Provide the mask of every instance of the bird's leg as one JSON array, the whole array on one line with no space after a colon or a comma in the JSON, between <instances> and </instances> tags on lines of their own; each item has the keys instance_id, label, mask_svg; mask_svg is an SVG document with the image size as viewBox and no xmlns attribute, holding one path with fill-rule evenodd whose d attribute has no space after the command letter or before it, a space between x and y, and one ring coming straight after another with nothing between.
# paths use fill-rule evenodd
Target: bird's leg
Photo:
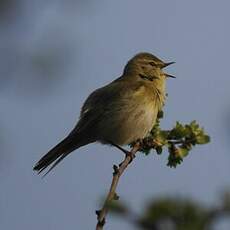
<instances>
[{"instance_id":1,"label":"bird's leg","mask_svg":"<svg viewBox=\"0 0 230 230\"><path fill-rule=\"evenodd\" d=\"M129 151L126 155L126 156L130 156L131 159L129 163L131 163L136 156L135 153L134 155L132 151ZM139 146L143 144L143 139L139 139L135 141L134 146L137 145Z\"/></svg>"},{"instance_id":2,"label":"bird's leg","mask_svg":"<svg viewBox=\"0 0 230 230\"><path fill-rule=\"evenodd\" d=\"M123 152L123 153L127 154L131 153L129 151L114 143L110 141L109 142L109 143Z\"/></svg>"},{"instance_id":3,"label":"bird's leg","mask_svg":"<svg viewBox=\"0 0 230 230\"><path fill-rule=\"evenodd\" d=\"M109 142L109 143L120 150L124 153L125 153L125 155L130 157L131 158L130 162L136 157L134 156L136 155L132 154L133 153L129 151L114 143L110 141Z\"/></svg>"}]
</instances>

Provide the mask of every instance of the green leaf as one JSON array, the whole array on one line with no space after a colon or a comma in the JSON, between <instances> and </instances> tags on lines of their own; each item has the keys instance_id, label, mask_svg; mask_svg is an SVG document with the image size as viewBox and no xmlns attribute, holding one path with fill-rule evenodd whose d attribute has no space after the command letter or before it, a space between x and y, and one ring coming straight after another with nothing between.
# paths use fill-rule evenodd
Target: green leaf
<instances>
[{"instance_id":1,"label":"green leaf","mask_svg":"<svg viewBox=\"0 0 230 230\"><path fill-rule=\"evenodd\" d=\"M145 154L145 155L149 155L149 154L151 150L152 149L143 148L145 149L141 149L141 152Z\"/></svg>"},{"instance_id":2,"label":"green leaf","mask_svg":"<svg viewBox=\"0 0 230 230\"><path fill-rule=\"evenodd\" d=\"M182 125L181 123L177 122L176 121L176 126L171 130L169 134L169 138L174 139L179 139L184 137L190 134L191 132L189 128Z\"/></svg>"},{"instance_id":3,"label":"green leaf","mask_svg":"<svg viewBox=\"0 0 230 230\"><path fill-rule=\"evenodd\" d=\"M167 166L176 168L177 165L182 163L183 159L184 158L180 156L179 153L179 149L174 146L175 145L170 145L168 148L169 153Z\"/></svg>"},{"instance_id":4,"label":"green leaf","mask_svg":"<svg viewBox=\"0 0 230 230\"><path fill-rule=\"evenodd\" d=\"M162 119L164 115L164 112L162 110L158 112L157 117L158 119Z\"/></svg>"},{"instance_id":5,"label":"green leaf","mask_svg":"<svg viewBox=\"0 0 230 230\"><path fill-rule=\"evenodd\" d=\"M207 135L200 135L196 137L196 143L199 144L205 144L210 142L210 137Z\"/></svg>"},{"instance_id":6,"label":"green leaf","mask_svg":"<svg viewBox=\"0 0 230 230\"><path fill-rule=\"evenodd\" d=\"M199 124L195 121L197 120L194 120L190 123L190 128L191 126L192 130L196 130L199 129Z\"/></svg>"},{"instance_id":7,"label":"green leaf","mask_svg":"<svg viewBox=\"0 0 230 230\"><path fill-rule=\"evenodd\" d=\"M167 131L160 130L160 131L157 136L156 139L157 137L157 141L158 140L163 144L167 143L168 139L169 132Z\"/></svg>"},{"instance_id":8,"label":"green leaf","mask_svg":"<svg viewBox=\"0 0 230 230\"><path fill-rule=\"evenodd\" d=\"M178 147L178 155L182 158L186 157L188 155L189 151L189 149L184 147Z\"/></svg>"},{"instance_id":9,"label":"green leaf","mask_svg":"<svg viewBox=\"0 0 230 230\"><path fill-rule=\"evenodd\" d=\"M170 154L169 154L167 166L171 167L176 168L179 163L180 165L183 161L184 160L180 157L177 157L173 156Z\"/></svg>"},{"instance_id":10,"label":"green leaf","mask_svg":"<svg viewBox=\"0 0 230 230\"><path fill-rule=\"evenodd\" d=\"M160 155L162 153L163 149L162 147L158 146L156 149L157 154Z\"/></svg>"}]
</instances>

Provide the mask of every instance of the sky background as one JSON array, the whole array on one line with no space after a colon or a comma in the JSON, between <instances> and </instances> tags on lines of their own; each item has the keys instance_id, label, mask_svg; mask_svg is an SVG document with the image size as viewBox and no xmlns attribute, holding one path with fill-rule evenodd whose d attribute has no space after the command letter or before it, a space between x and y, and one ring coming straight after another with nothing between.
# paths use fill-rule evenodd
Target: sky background
<instances>
[{"instance_id":1,"label":"sky background","mask_svg":"<svg viewBox=\"0 0 230 230\"><path fill-rule=\"evenodd\" d=\"M83 147L72 154L44 179L32 172L32 167L40 157L67 135L77 122L81 106L89 93L120 76L128 59L138 52L145 51L153 53L166 61L177 61L166 70L178 78L167 81L167 91L169 95L165 108L165 115L161 128L171 129L176 121L187 122L196 119L210 135L212 140L210 144L196 147L177 169L167 168L167 152L160 156L152 154L148 157L139 154L122 177L117 191L122 200L126 201L136 212L140 212L148 199L166 196L181 197L189 197L208 205L216 204L220 192L230 187L230 157L229 153L230 141L229 123L230 113L229 67L230 39L230 1L196 0L191 1L177 0L147 0L85 1L61 0L57 1L5 0L0 2L0 149L0 229L8 230L25 229L69 229L94 229L96 221L95 210L100 208L100 200L106 193L110 185L112 173L112 165L120 162L124 155L116 149L98 144L93 144ZM134 227L117 218L109 216L106 226L109 230L122 229L130 230ZM217 226L218 230L230 229L226 224Z\"/></svg>"}]
</instances>

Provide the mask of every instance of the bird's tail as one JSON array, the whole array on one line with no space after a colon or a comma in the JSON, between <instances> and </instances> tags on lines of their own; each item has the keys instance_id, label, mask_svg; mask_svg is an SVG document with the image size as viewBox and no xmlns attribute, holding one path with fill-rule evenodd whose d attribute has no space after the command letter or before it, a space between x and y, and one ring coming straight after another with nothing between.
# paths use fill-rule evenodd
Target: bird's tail
<instances>
[{"instance_id":1,"label":"bird's tail","mask_svg":"<svg viewBox=\"0 0 230 230\"><path fill-rule=\"evenodd\" d=\"M89 143L84 142L74 135L69 135L62 141L53 148L37 162L33 169L33 170L38 171L38 175L50 165L53 163L53 164L50 168L45 175L48 173L69 154L76 149L84 145Z\"/></svg>"}]
</instances>

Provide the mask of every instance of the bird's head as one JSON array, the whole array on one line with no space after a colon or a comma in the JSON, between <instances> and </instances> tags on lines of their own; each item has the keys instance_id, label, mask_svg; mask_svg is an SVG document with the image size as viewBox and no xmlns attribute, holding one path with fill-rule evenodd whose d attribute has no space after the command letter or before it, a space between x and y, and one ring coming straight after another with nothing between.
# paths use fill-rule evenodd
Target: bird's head
<instances>
[{"instance_id":1,"label":"bird's head","mask_svg":"<svg viewBox=\"0 0 230 230\"><path fill-rule=\"evenodd\" d=\"M124 71L124 75L134 75L146 80L153 81L164 81L167 77L175 78L175 77L164 72L163 71L164 68L176 62L164 62L152 54L148 53L140 53L136 55L131 59L130 59L125 67Z\"/></svg>"}]
</instances>

